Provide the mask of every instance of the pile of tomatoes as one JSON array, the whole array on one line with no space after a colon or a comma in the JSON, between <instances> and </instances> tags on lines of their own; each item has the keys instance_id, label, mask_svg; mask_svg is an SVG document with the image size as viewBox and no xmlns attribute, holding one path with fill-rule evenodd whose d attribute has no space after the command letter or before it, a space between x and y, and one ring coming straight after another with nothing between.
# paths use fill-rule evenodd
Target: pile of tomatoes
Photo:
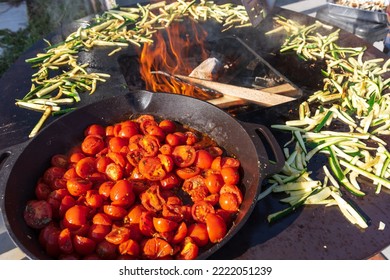
<instances>
[{"instance_id":1,"label":"pile of tomatoes","mask_svg":"<svg viewBox=\"0 0 390 280\"><path fill-rule=\"evenodd\" d=\"M195 259L201 250L221 241L226 234L243 200L243 195L238 186L240 179L240 160L229 156L208 137L168 119L159 120L151 115L142 115L136 118L105 127L95 123L86 128L82 142L66 154L57 154L52 157L50 166L44 173L37 183L35 189L36 199L27 202L24 213L24 219L29 226L39 230L39 241L48 256L59 259Z\"/></svg>"}]
</instances>

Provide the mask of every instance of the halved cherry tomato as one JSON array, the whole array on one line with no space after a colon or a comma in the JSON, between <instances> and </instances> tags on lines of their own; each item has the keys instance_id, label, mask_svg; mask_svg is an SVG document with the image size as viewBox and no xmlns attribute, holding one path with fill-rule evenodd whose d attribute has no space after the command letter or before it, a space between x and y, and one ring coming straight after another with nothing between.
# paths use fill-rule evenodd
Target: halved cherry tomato
<instances>
[{"instance_id":1,"label":"halved cherry tomato","mask_svg":"<svg viewBox=\"0 0 390 280\"><path fill-rule=\"evenodd\" d=\"M168 256L173 255L173 249L171 245L166 241L160 238L151 238L146 241L143 247L143 255L147 258L152 259L156 259L163 258Z\"/></svg>"},{"instance_id":2,"label":"halved cherry tomato","mask_svg":"<svg viewBox=\"0 0 390 280\"><path fill-rule=\"evenodd\" d=\"M37 199L40 200L46 200L51 192L52 190L49 185L43 182L38 182L36 186L35 187L35 194Z\"/></svg>"},{"instance_id":3,"label":"halved cherry tomato","mask_svg":"<svg viewBox=\"0 0 390 280\"><path fill-rule=\"evenodd\" d=\"M74 248L73 249L72 235L69 229L67 228L66 228L62 230L58 236L58 242L59 248L63 254L70 254L73 252Z\"/></svg>"},{"instance_id":4,"label":"halved cherry tomato","mask_svg":"<svg viewBox=\"0 0 390 280\"><path fill-rule=\"evenodd\" d=\"M182 135L175 133L168 133L165 138L165 142L169 145L173 147L185 144L186 140L184 135Z\"/></svg>"},{"instance_id":5,"label":"halved cherry tomato","mask_svg":"<svg viewBox=\"0 0 390 280\"><path fill-rule=\"evenodd\" d=\"M52 155L51 161L51 165L53 166L62 168L67 169L69 164L69 160L67 156L62 154L57 154L53 156Z\"/></svg>"},{"instance_id":6,"label":"halved cherry tomato","mask_svg":"<svg viewBox=\"0 0 390 280\"><path fill-rule=\"evenodd\" d=\"M221 241L225 236L227 232L227 227L225 222L223 218L218 215L213 213L209 213L206 217L206 222L207 230L209 237L210 241L213 243L217 243Z\"/></svg>"},{"instance_id":7,"label":"halved cherry tomato","mask_svg":"<svg viewBox=\"0 0 390 280\"><path fill-rule=\"evenodd\" d=\"M105 148L105 144L103 139L101 136L97 135L88 135L83 141L81 145L81 148L84 153L88 155L95 155Z\"/></svg>"},{"instance_id":8,"label":"halved cherry tomato","mask_svg":"<svg viewBox=\"0 0 390 280\"><path fill-rule=\"evenodd\" d=\"M227 167L223 167L221 170L221 174L225 183L225 184L234 185L238 184L240 177L239 172L237 168Z\"/></svg>"},{"instance_id":9,"label":"halved cherry tomato","mask_svg":"<svg viewBox=\"0 0 390 280\"><path fill-rule=\"evenodd\" d=\"M96 173L96 162L95 158L91 157L85 157L77 162L76 165L75 169L78 176L79 176L82 178L87 178L91 176L95 171Z\"/></svg>"},{"instance_id":10,"label":"halved cherry tomato","mask_svg":"<svg viewBox=\"0 0 390 280\"><path fill-rule=\"evenodd\" d=\"M185 134L186 140L186 144L189 145L193 146L193 145L199 141L199 137L194 132L190 131L187 131L183 134Z\"/></svg>"},{"instance_id":11,"label":"halved cherry tomato","mask_svg":"<svg viewBox=\"0 0 390 280\"><path fill-rule=\"evenodd\" d=\"M145 207L139 204L135 204L130 210L127 215L128 223L134 223L138 224L140 222L140 218L142 213L147 211Z\"/></svg>"},{"instance_id":12,"label":"halved cherry tomato","mask_svg":"<svg viewBox=\"0 0 390 280\"><path fill-rule=\"evenodd\" d=\"M197 175L200 174L201 170L199 167L195 166L190 166L188 167L179 168L176 170L176 174L183 180L188 179Z\"/></svg>"},{"instance_id":13,"label":"halved cherry tomato","mask_svg":"<svg viewBox=\"0 0 390 280\"><path fill-rule=\"evenodd\" d=\"M164 218L153 217L153 224L156 231L161 233L175 230L178 226L179 225L175 222L168 219Z\"/></svg>"},{"instance_id":14,"label":"halved cherry tomato","mask_svg":"<svg viewBox=\"0 0 390 280\"><path fill-rule=\"evenodd\" d=\"M81 236L79 235L75 235L73 238L73 246L75 251L81 255L87 255L91 254L95 251L96 243L95 241L87 237Z\"/></svg>"},{"instance_id":15,"label":"halved cherry tomato","mask_svg":"<svg viewBox=\"0 0 390 280\"><path fill-rule=\"evenodd\" d=\"M72 178L67 181L67 189L71 195L76 196L78 196L86 194L87 191L92 188L92 182L89 180L81 178Z\"/></svg>"},{"instance_id":16,"label":"halved cherry tomato","mask_svg":"<svg viewBox=\"0 0 390 280\"><path fill-rule=\"evenodd\" d=\"M175 132L176 130L176 125L174 121L166 119L164 119L159 123L159 127L161 127L166 134Z\"/></svg>"},{"instance_id":17,"label":"halved cherry tomato","mask_svg":"<svg viewBox=\"0 0 390 280\"><path fill-rule=\"evenodd\" d=\"M110 139L108 144L109 146L110 151L115 152L120 152L121 148L128 145L129 144L129 140L126 138L114 137Z\"/></svg>"},{"instance_id":18,"label":"halved cherry tomato","mask_svg":"<svg viewBox=\"0 0 390 280\"><path fill-rule=\"evenodd\" d=\"M176 174L172 173L168 173L160 182L162 189L172 189L179 186L181 181Z\"/></svg>"},{"instance_id":19,"label":"halved cherry tomato","mask_svg":"<svg viewBox=\"0 0 390 280\"><path fill-rule=\"evenodd\" d=\"M191 237L187 236L184 241L183 244L181 251L179 253L177 258L183 260L192 260L196 258L198 256L199 252L199 248Z\"/></svg>"},{"instance_id":20,"label":"halved cherry tomato","mask_svg":"<svg viewBox=\"0 0 390 280\"><path fill-rule=\"evenodd\" d=\"M98 224L94 224L89 228L89 232L88 237L95 241L95 242L99 242L105 239L108 233L109 234L111 230L111 226L107 225Z\"/></svg>"},{"instance_id":21,"label":"halved cherry tomato","mask_svg":"<svg viewBox=\"0 0 390 280\"><path fill-rule=\"evenodd\" d=\"M173 147L171 145L167 144L163 144L160 148L159 150L161 154L166 155L172 155L173 149Z\"/></svg>"},{"instance_id":22,"label":"halved cherry tomato","mask_svg":"<svg viewBox=\"0 0 390 280\"><path fill-rule=\"evenodd\" d=\"M112 205L104 205L103 208L104 213L108 215L112 220L118 220L123 219L126 215L127 213L126 209L120 206Z\"/></svg>"},{"instance_id":23,"label":"halved cherry tomato","mask_svg":"<svg viewBox=\"0 0 390 280\"><path fill-rule=\"evenodd\" d=\"M233 185L225 185L221 188L220 193L219 204L222 209L229 211L234 212L238 211L241 204L243 200L243 196L241 191L239 190L237 186Z\"/></svg>"},{"instance_id":24,"label":"halved cherry tomato","mask_svg":"<svg viewBox=\"0 0 390 280\"><path fill-rule=\"evenodd\" d=\"M199 247L202 247L208 244L209 240L208 231L207 233L207 228L206 224L202 223L193 223L195 224L191 224L188 228L188 234Z\"/></svg>"},{"instance_id":25,"label":"halved cherry tomato","mask_svg":"<svg viewBox=\"0 0 390 280\"><path fill-rule=\"evenodd\" d=\"M155 232L154 226L153 223L153 217L155 216L154 212L150 211L146 211L141 213L139 224L139 228L142 234L145 236L152 237Z\"/></svg>"},{"instance_id":26,"label":"halved cherry tomato","mask_svg":"<svg viewBox=\"0 0 390 280\"><path fill-rule=\"evenodd\" d=\"M92 135L98 135L102 137L104 137L106 134L106 130L102 125L96 124L91 124L85 129L84 134L85 136Z\"/></svg>"},{"instance_id":27,"label":"halved cherry tomato","mask_svg":"<svg viewBox=\"0 0 390 280\"><path fill-rule=\"evenodd\" d=\"M127 241L123 242L119 245L119 253L122 255L126 254L129 255L134 256L138 256L140 253L140 246L136 241L132 239L128 239Z\"/></svg>"},{"instance_id":28,"label":"halved cherry tomato","mask_svg":"<svg viewBox=\"0 0 390 280\"><path fill-rule=\"evenodd\" d=\"M142 155L146 157L154 157L158 154L160 146L160 142L158 138L152 135L145 135L139 140L138 144L141 148L143 151L142 150Z\"/></svg>"},{"instance_id":29,"label":"halved cherry tomato","mask_svg":"<svg viewBox=\"0 0 390 280\"><path fill-rule=\"evenodd\" d=\"M158 181L164 178L166 174L166 171L165 171L159 158L155 157L146 157L142 158L138 165L139 170L142 175L146 178L152 181Z\"/></svg>"},{"instance_id":30,"label":"halved cherry tomato","mask_svg":"<svg viewBox=\"0 0 390 280\"><path fill-rule=\"evenodd\" d=\"M99 194L103 196L104 198L108 198L110 197L110 193L113 186L114 186L115 182L111 181L106 181L101 184L98 189Z\"/></svg>"},{"instance_id":31,"label":"halved cherry tomato","mask_svg":"<svg viewBox=\"0 0 390 280\"><path fill-rule=\"evenodd\" d=\"M104 201L104 196L100 194L99 194L98 190L92 189L93 190L88 190L85 195L85 200L87 205L92 208L98 208L102 206Z\"/></svg>"},{"instance_id":32,"label":"halved cherry tomato","mask_svg":"<svg viewBox=\"0 0 390 280\"><path fill-rule=\"evenodd\" d=\"M197 175L195 176L185 180L183 183L182 189L189 194L194 202L197 201L203 200L209 193L204 179L201 175Z\"/></svg>"},{"instance_id":33,"label":"halved cherry tomato","mask_svg":"<svg viewBox=\"0 0 390 280\"><path fill-rule=\"evenodd\" d=\"M122 206L123 207L127 207L131 206L134 202L135 201L135 197L132 184L127 180L120 180L115 183L110 192L110 198L112 202L112 205Z\"/></svg>"},{"instance_id":34,"label":"halved cherry tomato","mask_svg":"<svg viewBox=\"0 0 390 280\"><path fill-rule=\"evenodd\" d=\"M125 156L120 152L108 152L107 155L107 157L111 159L112 161L113 162L120 166L120 167L124 168L127 162ZM126 145L125 147L127 147Z\"/></svg>"},{"instance_id":35,"label":"halved cherry tomato","mask_svg":"<svg viewBox=\"0 0 390 280\"><path fill-rule=\"evenodd\" d=\"M146 135L150 135L155 137L159 139L160 141L164 141L166 134L162 128L157 125L157 122L156 124L148 125L145 129L145 133Z\"/></svg>"},{"instance_id":36,"label":"halved cherry tomato","mask_svg":"<svg viewBox=\"0 0 390 280\"><path fill-rule=\"evenodd\" d=\"M63 178L64 175L67 170L64 168L52 166L53 167L50 167L44 172L43 177L43 182L49 185L49 186L53 186L52 185L56 179L60 179Z\"/></svg>"},{"instance_id":37,"label":"halved cherry tomato","mask_svg":"<svg viewBox=\"0 0 390 280\"><path fill-rule=\"evenodd\" d=\"M107 214L99 212L94 215L92 220L93 224L109 226L113 225L112 224L112 219Z\"/></svg>"},{"instance_id":38,"label":"halved cherry tomato","mask_svg":"<svg viewBox=\"0 0 390 280\"><path fill-rule=\"evenodd\" d=\"M95 250L98 256L103 259L116 259L117 255L117 250L118 246L114 244L107 241L108 240L103 240L96 245L96 250Z\"/></svg>"},{"instance_id":39,"label":"halved cherry tomato","mask_svg":"<svg viewBox=\"0 0 390 280\"><path fill-rule=\"evenodd\" d=\"M115 163L111 163L107 165L105 173L111 180L116 181L122 179L124 175L124 171L122 167L119 165Z\"/></svg>"},{"instance_id":40,"label":"halved cherry tomato","mask_svg":"<svg viewBox=\"0 0 390 280\"><path fill-rule=\"evenodd\" d=\"M196 151L196 158L194 164L198 167L202 169L207 169L211 168L212 163L214 158L213 157L207 150L202 149Z\"/></svg>"},{"instance_id":41,"label":"halved cherry tomato","mask_svg":"<svg viewBox=\"0 0 390 280\"><path fill-rule=\"evenodd\" d=\"M171 156L170 155L158 154L158 158L159 158L163 167L166 172L171 172L173 170L174 166L174 162Z\"/></svg>"},{"instance_id":42,"label":"halved cherry tomato","mask_svg":"<svg viewBox=\"0 0 390 280\"><path fill-rule=\"evenodd\" d=\"M193 146L185 145L181 145L175 147L172 153L173 159L175 163L178 167L187 167L193 164L196 158L196 152L194 147Z\"/></svg>"},{"instance_id":43,"label":"halved cherry tomato","mask_svg":"<svg viewBox=\"0 0 390 280\"><path fill-rule=\"evenodd\" d=\"M118 137L123 138L131 138L133 136L137 134L139 134L139 130L137 126L135 125L124 125L122 124L121 128L118 133Z\"/></svg>"},{"instance_id":44,"label":"halved cherry tomato","mask_svg":"<svg viewBox=\"0 0 390 280\"><path fill-rule=\"evenodd\" d=\"M185 222L181 222L176 230L174 235L171 241L172 244L179 244L184 240L187 235L188 229L187 225Z\"/></svg>"},{"instance_id":45,"label":"halved cherry tomato","mask_svg":"<svg viewBox=\"0 0 390 280\"><path fill-rule=\"evenodd\" d=\"M224 184L224 181L221 175L216 173L212 173L205 177L205 183L210 193L219 193L220 190Z\"/></svg>"},{"instance_id":46,"label":"halved cherry tomato","mask_svg":"<svg viewBox=\"0 0 390 280\"><path fill-rule=\"evenodd\" d=\"M76 152L72 153L69 157L69 162L72 163L76 163L80 160L86 157L86 156L87 155L82 152Z\"/></svg>"},{"instance_id":47,"label":"halved cherry tomato","mask_svg":"<svg viewBox=\"0 0 390 280\"><path fill-rule=\"evenodd\" d=\"M64 225L67 227L72 230L76 230L78 229L87 223L87 219L89 211L88 207L80 205L75 205L67 210L65 214L64 221Z\"/></svg>"},{"instance_id":48,"label":"halved cherry tomato","mask_svg":"<svg viewBox=\"0 0 390 280\"><path fill-rule=\"evenodd\" d=\"M161 194L159 185L154 185L150 187L147 190L140 194L140 196L141 204L148 210L155 212L160 211L165 203L165 199L164 198Z\"/></svg>"},{"instance_id":49,"label":"halved cherry tomato","mask_svg":"<svg viewBox=\"0 0 390 280\"><path fill-rule=\"evenodd\" d=\"M215 213L215 210L213 206L209 203L205 201L196 201L192 206L192 216L195 221L205 223L207 214L211 213Z\"/></svg>"},{"instance_id":50,"label":"halved cherry tomato","mask_svg":"<svg viewBox=\"0 0 390 280\"><path fill-rule=\"evenodd\" d=\"M130 238L130 230L127 228L122 226L118 227L113 227L111 231L105 236L105 238L107 241L116 245L118 245L124 242Z\"/></svg>"}]
</instances>

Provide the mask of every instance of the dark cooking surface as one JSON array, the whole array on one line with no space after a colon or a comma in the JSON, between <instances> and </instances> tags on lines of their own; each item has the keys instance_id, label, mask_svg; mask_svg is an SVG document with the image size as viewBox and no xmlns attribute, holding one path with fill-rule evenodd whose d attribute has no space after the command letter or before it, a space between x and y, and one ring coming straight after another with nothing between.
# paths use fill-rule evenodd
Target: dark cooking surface
<instances>
[{"instance_id":1,"label":"dark cooking surface","mask_svg":"<svg viewBox=\"0 0 390 280\"><path fill-rule=\"evenodd\" d=\"M356 227L349 224L335 207L327 208L321 207L308 207L295 213L278 223L269 226L265 219L267 214L279 209L280 205L275 197L270 197L258 203L248 221L239 233L211 258L218 259L366 259L382 250L390 244L390 237L386 230L378 231L378 224L380 220L388 226L390 222L390 198L386 193L376 197L369 195L358 203L372 219L372 226L363 232ZM24 61L42 50L44 46L43 41L38 43L21 57L9 71L5 73L0 81L0 150L15 144L27 141L29 133L42 114L18 108L14 104L16 98L21 98L29 91L31 75L35 72ZM282 56L277 53L281 43L282 36L278 35L271 38L264 35L262 31L272 29L272 16L265 20L259 31L249 28L236 34L254 49L284 75L303 89L304 93L308 94L321 84L319 73L312 65L299 62L294 56ZM109 82L98 84L105 94L97 94L90 96L81 96L81 102L76 106L81 106L107 97L116 94L123 94L127 92L126 81L122 75L119 64L120 53L108 58L109 50L93 50L95 51L79 56L87 61L91 62L91 71L96 71L108 73L112 76ZM287 104L243 114L236 116L241 120L260 123L267 125L288 119L289 115L295 113L289 111L299 103L293 104ZM288 18L297 19L303 24L311 24L316 19L284 9L276 9L274 13L283 15ZM366 43L352 34L342 32L340 38L340 44L348 46L360 46ZM366 53L368 58L385 57L382 53L369 44ZM283 145L286 135L281 134L276 136ZM53 37L58 36L58 40L62 40L61 31ZM50 118L47 124L56 118ZM64 29L63 34L69 34Z\"/></svg>"}]
</instances>

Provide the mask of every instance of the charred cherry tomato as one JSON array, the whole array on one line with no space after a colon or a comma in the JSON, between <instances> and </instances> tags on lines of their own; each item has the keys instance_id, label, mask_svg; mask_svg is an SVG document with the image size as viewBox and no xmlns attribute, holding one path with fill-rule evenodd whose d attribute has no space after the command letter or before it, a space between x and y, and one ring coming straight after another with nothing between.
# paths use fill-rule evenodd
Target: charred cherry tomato
<instances>
[{"instance_id":1,"label":"charred cherry tomato","mask_svg":"<svg viewBox=\"0 0 390 280\"><path fill-rule=\"evenodd\" d=\"M52 220L53 215L51 206L47 201L43 200L32 200L27 203L27 204L24 211L24 219L28 226L29 226L36 229L40 229L44 227L49 224Z\"/></svg>"},{"instance_id":2,"label":"charred cherry tomato","mask_svg":"<svg viewBox=\"0 0 390 280\"><path fill-rule=\"evenodd\" d=\"M184 180L187 179L188 179L197 175L200 174L201 170L199 167L195 166L190 166L188 167L178 168L176 171L177 176Z\"/></svg>"}]
</instances>

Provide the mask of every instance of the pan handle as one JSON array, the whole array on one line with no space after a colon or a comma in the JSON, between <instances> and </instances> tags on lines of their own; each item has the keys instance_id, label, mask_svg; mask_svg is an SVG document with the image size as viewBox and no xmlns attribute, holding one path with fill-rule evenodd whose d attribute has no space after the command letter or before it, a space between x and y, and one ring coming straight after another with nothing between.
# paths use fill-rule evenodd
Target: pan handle
<instances>
[{"instance_id":1,"label":"pan handle","mask_svg":"<svg viewBox=\"0 0 390 280\"><path fill-rule=\"evenodd\" d=\"M256 148L258 155L262 157L261 164L266 177L272 174L277 173L281 171L285 163L285 158L282 150L279 144L274 136L270 130L266 126L259 124L245 122L241 122L243 126L246 130L250 136ZM267 155L265 156L261 155Z\"/></svg>"},{"instance_id":2,"label":"pan handle","mask_svg":"<svg viewBox=\"0 0 390 280\"><path fill-rule=\"evenodd\" d=\"M27 142L23 142L7 148L0 150L0 200L1 198L2 200L9 174L11 171L16 160L28 144L28 140Z\"/></svg>"}]
</instances>

